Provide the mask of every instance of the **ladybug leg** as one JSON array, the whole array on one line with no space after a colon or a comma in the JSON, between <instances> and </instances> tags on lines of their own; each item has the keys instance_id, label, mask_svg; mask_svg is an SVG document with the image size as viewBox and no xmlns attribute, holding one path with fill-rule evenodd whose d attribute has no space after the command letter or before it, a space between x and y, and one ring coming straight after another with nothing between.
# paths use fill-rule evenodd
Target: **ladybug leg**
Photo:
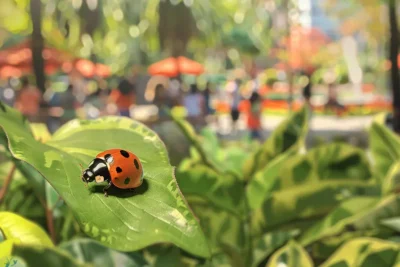
<instances>
[{"instance_id":1,"label":"ladybug leg","mask_svg":"<svg viewBox=\"0 0 400 267\"><path fill-rule=\"evenodd\" d=\"M108 185L103 188L104 196L107 197L108 197L108 195L107 191L112 185L112 181L110 181Z\"/></svg>"}]
</instances>

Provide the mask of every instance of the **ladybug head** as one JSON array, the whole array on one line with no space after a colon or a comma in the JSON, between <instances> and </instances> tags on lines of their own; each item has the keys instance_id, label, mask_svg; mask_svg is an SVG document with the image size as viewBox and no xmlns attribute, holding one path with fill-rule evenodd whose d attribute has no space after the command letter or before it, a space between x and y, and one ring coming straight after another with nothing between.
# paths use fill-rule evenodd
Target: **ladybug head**
<instances>
[{"instance_id":1,"label":"ladybug head","mask_svg":"<svg viewBox=\"0 0 400 267\"><path fill-rule=\"evenodd\" d=\"M87 183L92 182L94 181L95 177L94 172L89 169L87 169L83 171L82 177L82 181Z\"/></svg>"}]
</instances>

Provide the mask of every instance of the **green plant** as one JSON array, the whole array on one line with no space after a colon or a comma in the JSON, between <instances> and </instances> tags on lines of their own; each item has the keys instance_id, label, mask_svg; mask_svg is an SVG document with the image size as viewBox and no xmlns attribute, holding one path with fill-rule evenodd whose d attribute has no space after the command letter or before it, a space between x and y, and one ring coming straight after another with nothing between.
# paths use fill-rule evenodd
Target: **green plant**
<instances>
[{"instance_id":1,"label":"green plant","mask_svg":"<svg viewBox=\"0 0 400 267\"><path fill-rule=\"evenodd\" d=\"M242 141L222 144L214 133L207 127L198 135L187 121L172 114L173 120L191 144L190 155L181 162L176 171L176 180L164 146L156 134L143 125L127 118L107 117L92 121L74 120L66 124L51 137L40 126L28 124L17 111L2 105L0 112L0 125L5 133L0 140L4 147L2 153L8 160L1 168L4 195L0 213L0 264L15 261L24 263L28 266L165 266L279 266L394 266L399 263L400 199L397 193L399 189L400 139L379 123L374 122L369 131L371 157L363 150L345 143L322 143L306 151L305 142L308 131L309 114L305 108L290 115L263 144ZM80 178L80 164L85 165L99 152L112 147L123 147L138 154L145 169L145 184L134 192L110 192L109 198L104 198L100 187L94 186L86 189ZM31 200L24 206L17 201L19 193Z\"/></svg>"}]
</instances>

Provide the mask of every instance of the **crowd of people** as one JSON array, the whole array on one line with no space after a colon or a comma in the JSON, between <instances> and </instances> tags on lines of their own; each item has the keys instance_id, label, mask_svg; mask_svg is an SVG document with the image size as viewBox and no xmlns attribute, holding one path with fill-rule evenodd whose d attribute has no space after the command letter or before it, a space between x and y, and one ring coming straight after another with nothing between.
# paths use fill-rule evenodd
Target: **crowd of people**
<instances>
[{"instance_id":1,"label":"crowd of people","mask_svg":"<svg viewBox=\"0 0 400 267\"><path fill-rule=\"evenodd\" d=\"M44 94L25 77L18 80L10 79L7 83L0 87L0 97L3 102L18 109L30 122L42 122L46 123L50 132L55 132L61 125L70 120L78 117L79 111L84 112L83 117L91 119L106 115L117 115L131 117L131 108L137 104L138 91L135 84L127 79L121 79L115 88L111 88L107 86L102 87L100 83L96 83L96 88L90 93L82 93L82 90L77 83L64 81L65 90L56 90L49 82ZM216 93L211 87L210 83L205 84L207 85L201 91L196 84L192 84L188 85L188 90L179 89L180 93L171 96L170 90L160 83L155 86L155 94L150 104L155 105L158 109L158 122L170 119L166 110L177 106L181 106L185 108L187 118L196 127L203 127L206 123L205 118L209 115L213 115L215 111L212 104L212 100ZM232 113L232 118L234 125L239 117L238 105L241 99L239 92L239 81L237 87L230 93ZM254 111L254 115L249 118L249 126L253 132L260 124L256 121L259 115ZM252 101L256 102L258 98L254 97Z\"/></svg>"}]
</instances>

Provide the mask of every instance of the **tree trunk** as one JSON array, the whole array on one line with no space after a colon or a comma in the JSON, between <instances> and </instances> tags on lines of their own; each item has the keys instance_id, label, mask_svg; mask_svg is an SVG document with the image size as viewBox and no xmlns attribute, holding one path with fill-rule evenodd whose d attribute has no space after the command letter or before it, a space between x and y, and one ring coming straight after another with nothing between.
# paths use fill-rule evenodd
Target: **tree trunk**
<instances>
[{"instance_id":1,"label":"tree trunk","mask_svg":"<svg viewBox=\"0 0 400 267\"><path fill-rule=\"evenodd\" d=\"M288 37L287 50L288 55L287 64L287 73L288 93L288 102L289 110L292 111L293 105L293 93L294 95L293 88L293 72L291 64L291 52L292 54L291 47L291 41L292 43L291 37L292 39L291 32L291 26L289 14L290 6L290 0L286 0L284 3L284 8L286 24L286 33L289 38Z\"/></svg>"},{"instance_id":2,"label":"tree trunk","mask_svg":"<svg viewBox=\"0 0 400 267\"><path fill-rule=\"evenodd\" d=\"M396 15L396 0L389 0L389 13L390 35L390 53L389 57L391 62L391 71L390 76L392 85L393 103L393 129L396 133L400 134L400 78L398 65L398 61L397 56L398 58L399 38L399 33Z\"/></svg>"},{"instance_id":3,"label":"tree trunk","mask_svg":"<svg viewBox=\"0 0 400 267\"><path fill-rule=\"evenodd\" d=\"M32 53L32 64L36 80L36 84L39 89L43 92L45 91L45 74L44 67L45 63L43 58L42 53L44 46L44 41L43 37L41 33L41 0L30 0L30 8L31 18L33 26L31 47Z\"/></svg>"}]
</instances>

